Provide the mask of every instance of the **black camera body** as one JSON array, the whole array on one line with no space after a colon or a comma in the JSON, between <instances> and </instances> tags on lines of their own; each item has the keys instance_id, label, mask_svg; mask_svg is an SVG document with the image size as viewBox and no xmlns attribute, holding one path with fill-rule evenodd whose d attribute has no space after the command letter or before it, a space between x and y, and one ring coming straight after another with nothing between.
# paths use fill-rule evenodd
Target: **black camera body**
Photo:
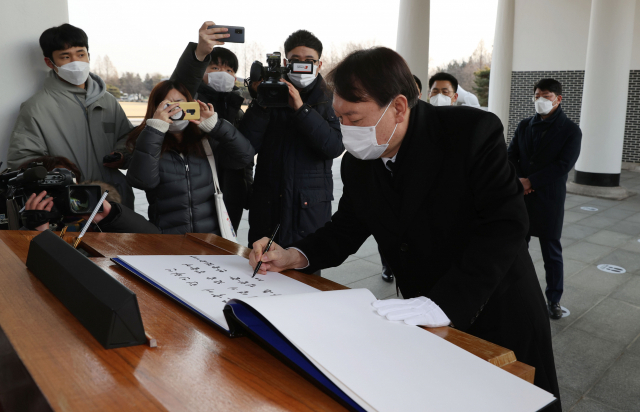
<instances>
[{"instance_id":1,"label":"black camera body","mask_svg":"<svg viewBox=\"0 0 640 412\"><path fill-rule=\"evenodd\" d=\"M263 107L288 107L289 92L288 87L285 83L281 81L282 75L288 73L313 74L313 64L294 60L289 62L285 68L280 65L282 60L280 51L267 54L267 67L264 67L260 61L256 61L252 64L250 72L250 82L262 81L257 90L257 103Z\"/></svg>"},{"instance_id":2,"label":"black camera body","mask_svg":"<svg viewBox=\"0 0 640 412\"><path fill-rule=\"evenodd\" d=\"M78 185L73 182L74 174L67 169L57 168L49 172L41 164L31 163L27 169L15 171L6 171L0 175L0 196L8 206L9 202L14 202L18 211L24 208L27 200L33 193L37 195L43 191L47 191L47 196L53 198L55 214L61 218L65 216L84 215L91 214L101 199L102 191L100 185ZM103 212L102 205L98 211Z\"/></svg>"}]
</instances>

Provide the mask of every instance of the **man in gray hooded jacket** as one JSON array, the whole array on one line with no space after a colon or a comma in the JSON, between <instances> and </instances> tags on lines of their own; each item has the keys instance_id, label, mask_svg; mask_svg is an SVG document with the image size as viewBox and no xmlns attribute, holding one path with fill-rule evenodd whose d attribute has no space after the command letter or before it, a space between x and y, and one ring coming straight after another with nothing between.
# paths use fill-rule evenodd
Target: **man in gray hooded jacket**
<instances>
[{"instance_id":1,"label":"man in gray hooded jacket","mask_svg":"<svg viewBox=\"0 0 640 412\"><path fill-rule=\"evenodd\" d=\"M89 71L88 37L82 29L67 24L45 30L40 38L40 44L48 67L52 69L45 80L43 89L23 103L11 136L8 153L8 167L16 168L25 161L42 156L64 156L77 165L85 180L99 180L112 184L122 196L122 203L133 209L134 199L133 192L119 168L125 169L130 157L125 147L126 138L132 126L118 102L106 89L106 84L101 78ZM119 152L119 160L103 164L103 156Z\"/></svg>"}]
</instances>

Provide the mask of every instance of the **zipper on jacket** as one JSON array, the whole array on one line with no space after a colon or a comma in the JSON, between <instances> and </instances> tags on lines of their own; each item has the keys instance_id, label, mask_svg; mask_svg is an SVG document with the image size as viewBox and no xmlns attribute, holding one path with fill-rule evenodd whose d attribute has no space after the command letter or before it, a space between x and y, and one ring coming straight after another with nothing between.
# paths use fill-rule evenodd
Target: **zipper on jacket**
<instances>
[{"instance_id":1,"label":"zipper on jacket","mask_svg":"<svg viewBox=\"0 0 640 412\"><path fill-rule=\"evenodd\" d=\"M186 159L181 156L178 152L174 151L182 161L185 167L185 172L187 181L188 199L189 222L190 228L190 232L194 233L194 230L192 208L191 188L190 181L189 166Z\"/></svg>"}]
</instances>

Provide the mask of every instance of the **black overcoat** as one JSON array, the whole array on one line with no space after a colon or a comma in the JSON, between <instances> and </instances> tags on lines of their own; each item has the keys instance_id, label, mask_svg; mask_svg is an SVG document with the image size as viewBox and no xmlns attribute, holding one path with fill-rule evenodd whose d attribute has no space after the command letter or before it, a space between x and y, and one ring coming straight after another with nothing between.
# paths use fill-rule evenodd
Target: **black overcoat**
<instances>
[{"instance_id":1,"label":"black overcoat","mask_svg":"<svg viewBox=\"0 0 640 412\"><path fill-rule=\"evenodd\" d=\"M270 237L277 223L281 224L276 239L283 247L301 239L324 225L331 217L331 201L333 197L333 183L332 168L333 160L344 152L340 125L332 107L332 94L327 88L322 76L318 75L315 81L305 89L299 91L304 104L296 111L289 107L264 109L253 100L240 124L240 131L249 139L258 154L249 213L249 245L263 237Z\"/></svg>"},{"instance_id":2,"label":"black overcoat","mask_svg":"<svg viewBox=\"0 0 640 412\"><path fill-rule=\"evenodd\" d=\"M426 296L438 304L456 328L513 350L519 360L536 367L535 384L559 397L546 306L525 241L528 228L528 218L523 199L523 190L516 177L514 167L508 162L501 123L495 115L477 109L464 107L435 107L420 101L410 112L409 126L396 160L398 169L392 178L380 159L362 161L347 153L342 162L343 194L332 220L314 234L293 244L305 253L310 262L309 271L340 265L351 254L355 253L372 233L396 277L398 286L404 298ZM558 401L553 408L560 410Z\"/></svg>"},{"instance_id":3,"label":"black overcoat","mask_svg":"<svg viewBox=\"0 0 640 412\"><path fill-rule=\"evenodd\" d=\"M534 191L525 196L525 203L529 214L530 224L529 235L549 239L560 239L562 231L568 174L576 162L580 152L582 134L580 128L566 116L560 106L550 117L544 120L538 115L523 120L519 123L513 138L508 147L508 159L514 164L518 178L529 178Z\"/></svg>"}]
</instances>

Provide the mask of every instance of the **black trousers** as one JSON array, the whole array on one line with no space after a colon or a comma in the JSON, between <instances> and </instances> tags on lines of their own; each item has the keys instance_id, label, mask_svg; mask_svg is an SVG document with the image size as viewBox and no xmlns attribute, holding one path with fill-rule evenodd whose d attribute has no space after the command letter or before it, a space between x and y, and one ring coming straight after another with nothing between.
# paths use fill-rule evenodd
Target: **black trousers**
<instances>
[{"instance_id":1,"label":"black trousers","mask_svg":"<svg viewBox=\"0 0 640 412\"><path fill-rule=\"evenodd\" d=\"M564 275L563 268L562 247L559 239L553 239L539 238L540 245L544 263L546 284L545 294L548 302L553 303L559 303L563 293L563 281ZM529 243L531 236L526 237L527 245Z\"/></svg>"}]
</instances>

